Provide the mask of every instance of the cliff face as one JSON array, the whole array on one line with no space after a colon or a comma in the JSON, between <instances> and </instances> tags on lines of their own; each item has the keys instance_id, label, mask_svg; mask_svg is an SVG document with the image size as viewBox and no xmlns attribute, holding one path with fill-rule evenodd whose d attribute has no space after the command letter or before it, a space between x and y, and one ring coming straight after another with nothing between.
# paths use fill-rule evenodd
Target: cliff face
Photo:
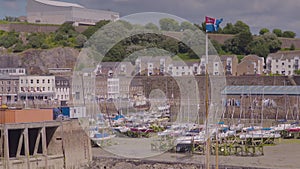
<instances>
[{"instance_id":1,"label":"cliff face","mask_svg":"<svg viewBox=\"0 0 300 169\"><path fill-rule=\"evenodd\" d=\"M79 52L77 49L69 48L53 48L55 49L43 50L28 50L22 53L18 54L0 54L0 68L13 67L21 67L26 68L28 74L35 75L44 75L48 73L48 68L73 68L76 62Z\"/></svg>"}]
</instances>

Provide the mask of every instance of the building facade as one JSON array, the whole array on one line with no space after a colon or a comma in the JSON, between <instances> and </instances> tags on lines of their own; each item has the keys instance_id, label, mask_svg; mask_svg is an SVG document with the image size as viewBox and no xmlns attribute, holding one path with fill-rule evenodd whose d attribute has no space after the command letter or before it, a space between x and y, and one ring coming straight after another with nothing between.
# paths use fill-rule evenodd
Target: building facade
<instances>
[{"instance_id":1,"label":"building facade","mask_svg":"<svg viewBox=\"0 0 300 169\"><path fill-rule=\"evenodd\" d=\"M56 76L55 79L55 97L56 95L55 99L57 99L61 104L62 105L67 105L67 102L70 101L70 82L67 78Z\"/></svg>"},{"instance_id":2,"label":"building facade","mask_svg":"<svg viewBox=\"0 0 300 169\"><path fill-rule=\"evenodd\" d=\"M55 99L55 76L20 76L19 81L19 96L22 100L29 99L34 100L36 99L40 100L44 100Z\"/></svg>"},{"instance_id":3,"label":"building facade","mask_svg":"<svg viewBox=\"0 0 300 169\"><path fill-rule=\"evenodd\" d=\"M15 76L21 76L26 75L26 69L24 68L0 68L0 75Z\"/></svg>"},{"instance_id":4,"label":"building facade","mask_svg":"<svg viewBox=\"0 0 300 169\"><path fill-rule=\"evenodd\" d=\"M265 63L264 62L264 58L256 55L248 55L244 57L238 65L237 67L238 71L237 70L237 75L260 75L264 73L264 67Z\"/></svg>"},{"instance_id":5,"label":"building facade","mask_svg":"<svg viewBox=\"0 0 300 169\"><path fill-rule=\"evenodd\" d=\"M119 13L114 12L110 11L98 10L88 9L78 4L49 0L27 0L27 21L30 23L53 24L62 24L66 22L72 22L76 25L95 25L98 21L103 20L109 20L114 21L119 19Z\"/></svg>"},{"instance_id":6,"label":"building facade","mask_svg":"<svg viewBox=\"0 0 300 169\"><path fill-rule=\"evenodd\" d=\"M271 74L292 75L294 75L296 71L300 69L299 65L300 53L299 51L288 51L286 52L280 52L269 54L266 60L266 73Z\"/></svg>"},{"instance_id":7,"label":"building facade","mask_svg":"<svg viewBox=\"0 0 300 169\"><path fill-rule=\"evenodd\" d=\"M2 75L1 77L0 75L0 105L2 104L6 104L13 103L17 101L18 101L18 95L19 77L13 76L6 76Z\"/></svg>"}]
</instances>

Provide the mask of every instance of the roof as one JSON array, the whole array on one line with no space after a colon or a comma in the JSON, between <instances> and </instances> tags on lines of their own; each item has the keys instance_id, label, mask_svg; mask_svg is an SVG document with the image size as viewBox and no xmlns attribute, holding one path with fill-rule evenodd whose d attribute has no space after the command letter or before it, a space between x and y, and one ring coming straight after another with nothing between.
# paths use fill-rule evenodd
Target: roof
<instances>
[{"instance_id":1,"label":"roof","mask_svg":"<svg viewBox=\"0 0 300 169\"><path fill-rule=\"evenodd\" d=\"M48 5L54 6L65 7L71 7L84 8L84 7L78 4L72 3L64 2L49 0L34 0L34 1Z\"/></svg>"},{"instance_id":2,"label":"roof","mask_svg":"<svg viewBox=\"0 0 300 169\"><path fill-rule=\"evenodd\" d=\"M272 53L268 55L268 58L279 59L292 59L297 56L300 57L300 51L298 50L294 51L283 51L275 53Z\"/></svg>"},{"instance_id":3,"label":"roof","mask_svg":"<svg viewBox=\"0 0 300 169\"><path fill-rule=\"evenodd\" d=\"M256 94L261 95L300 95L300 86L226 86L224 90L223 89L222 94L231 95L239 95L243 94L256 95Z\"/></svg>"}]
</instances>

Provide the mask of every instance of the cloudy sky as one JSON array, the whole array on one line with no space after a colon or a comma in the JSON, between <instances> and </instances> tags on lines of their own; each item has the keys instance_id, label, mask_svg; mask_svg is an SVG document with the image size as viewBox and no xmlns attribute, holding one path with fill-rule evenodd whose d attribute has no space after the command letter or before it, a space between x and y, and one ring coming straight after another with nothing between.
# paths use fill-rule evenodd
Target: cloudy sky
<instances>
[{"instance_id":1,"label":"cloudy sky","mask_svg":"<svg viewBox=\"0 0 300 169\"><path fill-rule=\"evenodd\" d=\"M272 29L277 28L284 30L290 30L296 32L298 37L300 37L300 18L299 20L300 12L300 0L218 0L64 0L64 1L76 3L80 4L88 8L110 10L119 12L121 16L142 12L160 12L172 14L195 23L203 22L204 18L206 15L218 18L222 17L225 21L221 24L221 28L225 26L227 22L235 23L237 20L241 20L250 26L253 33L257 33L261 28L265 27L272 30ZM0 0L0 18L7 16L15 16L26 15L26 0Z\"/></svg>"}]
</instances>

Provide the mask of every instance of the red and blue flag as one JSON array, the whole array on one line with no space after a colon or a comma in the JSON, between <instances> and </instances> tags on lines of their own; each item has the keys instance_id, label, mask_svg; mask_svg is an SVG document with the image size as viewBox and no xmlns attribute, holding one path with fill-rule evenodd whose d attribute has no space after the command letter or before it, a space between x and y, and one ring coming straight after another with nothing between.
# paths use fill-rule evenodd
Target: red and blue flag
<instances>
[{"instance_id":1,"label":"red and blue flag","mask_svg":"<svg viewBox=\"0 0 300 169\"><path fill-rule=\"evenodd\" d=\"M223 20L222 18L220 19L213 18L211 17L207 17L206 15L205 19L206 27L206 32L213 32L218 31L219 25Z\"/></svg>"}]
</instances>

